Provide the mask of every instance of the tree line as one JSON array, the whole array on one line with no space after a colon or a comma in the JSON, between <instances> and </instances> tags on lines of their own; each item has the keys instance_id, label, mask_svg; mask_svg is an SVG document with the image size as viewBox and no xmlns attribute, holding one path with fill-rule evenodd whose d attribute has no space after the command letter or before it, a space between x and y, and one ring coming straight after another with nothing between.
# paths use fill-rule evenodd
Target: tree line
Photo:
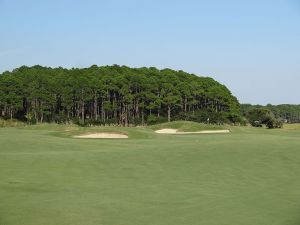
<instances>
[{"instance_id":1,"label":"tree line","mask_svg":"<svg viewBox=\"0 0 300 225\"><path fill-rule=\"evenodd\" d=\"M95 65L88 68L78 68L66 69L61 67L57 68L42 67L38 65L31 67L25 66L0 74L0 107L1 117L7 119L16 119L32 123L54 122L59 123L67 123L72 122L80 124L115 124L123 126L146 124L154 123L176 119L181 119L205 122L209 119L210 123L223 123L227 122L238 123L241 119L239 102L226 87L211 78L198 76L181 71L176 71L169 69L160 70L156 68L132 68L117 65L100 67Z\"/></svg>"},{"instance_id":2,"label":"tree line","mask_svg":"<svg viewBox=\"0 0 300 225\"><path fill-rule=\"evenodd\" d=\"M247 111L245 115L245 116L247 120L252 126L257 127L263 127L264 124L267 128L273 129L271 128L282 128L283 126L283 121L282 119L275 116L269 109L263 108L252 108Z\"/></svg>"},{"instance_id":3,"label":"tree line","mask_svg":"<svg viewBox=\"0 0 300 225\"><path fill-rule=\"evenodd\" d=\"M271 112L274 116L276 118L284 122L289 123L300 123L300 105L285 104L277 105L273 105L269 104L265 106L260 105L242 104L241 105L241 112L243 116L247 116L247 115L249 111L253 111L255 109L267 110Z\"/></svg>"}]
</instances>

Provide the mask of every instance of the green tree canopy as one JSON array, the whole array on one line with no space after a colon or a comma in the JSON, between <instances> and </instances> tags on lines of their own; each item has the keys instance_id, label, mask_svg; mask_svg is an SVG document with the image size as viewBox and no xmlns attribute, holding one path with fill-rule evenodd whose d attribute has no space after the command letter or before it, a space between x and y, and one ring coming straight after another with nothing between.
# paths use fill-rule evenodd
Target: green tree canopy
<instances>
[{"instance_id":1,"label":"green tree canopy","mask_svg":"<svg viewBox=\"0 0 300 225\"><path fill-rule=\"evenodd\" d=\"M34 123L43 122L74 122L84 124L105 124L112 123L124 126L142 124L148 121L170 121L174 119L181 119L205 122L210 117L212 122L239 122L240 116L240 106L238 101L227 88L211 78L198 76L181 71L166 69L160 70L156 68L132 68L116 65L99 67L95 65L88 68L78 69L53 68L38 66L28 67L24 66L9 72L5 72L0 75L0 108L1 116L5 118L14 118Z\"/></svg>"}]
</instances>

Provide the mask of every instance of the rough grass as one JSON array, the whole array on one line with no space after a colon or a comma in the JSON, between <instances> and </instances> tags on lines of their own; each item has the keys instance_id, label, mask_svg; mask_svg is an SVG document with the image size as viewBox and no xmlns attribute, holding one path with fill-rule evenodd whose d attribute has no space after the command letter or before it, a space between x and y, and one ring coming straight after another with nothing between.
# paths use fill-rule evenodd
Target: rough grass
<instances>
[{"instance_id":1,"label":"rough grass","mask_svg":"<svg viewBox=\"0 0 300 225\"><path fill-rule=\"evenodd\" d=\"M230 135L189 135L179 136L155 134L154 130L147 128L81 128L73 126L43 125L20 128L0 128L0 225L7 225L140 225L200 225L300 225L300 129L287 127L281 130L273 130L244 127L233 127ZM129 139L121 140L82 140L71 138L72 134L88 132L94 130L124 132L129 135Z\"/></svg>"},{"instance_id":2,"label":"rough grass","mask_svg":"<svg viewBox=\"0 0 300 225\"><path fill-rule=\"evenodd\" d=\"M300 124L285 124L283 127L284 130L300 130Z\"/></svg>"},{"instance_id":3,"label":"rough grass","mask_svg":"<svg viewBox=\"0 0 300 225\"><path fill-rule=\"evenodd\" d=\"M26 125L25 123L15 120L8 120L0 119L0 128L3 127L21 127Z\"/></svg>"}]
</instances>

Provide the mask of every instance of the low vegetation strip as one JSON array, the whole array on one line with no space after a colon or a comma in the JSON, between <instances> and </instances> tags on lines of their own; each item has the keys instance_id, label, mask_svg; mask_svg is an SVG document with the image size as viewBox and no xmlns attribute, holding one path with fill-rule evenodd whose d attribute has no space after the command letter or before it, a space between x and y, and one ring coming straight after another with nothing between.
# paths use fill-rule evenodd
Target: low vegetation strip
<instances>
[{"instance_id":1,"label":"low vegetation strip","mask_svg":"<svg viewBox=\"0 0 300 225\"><path fill-rule=\"evenodd\" d=\"M6 120L0 119L0 128L3 127L24 127L26 124L22 122L15 120Z\"/></svg>"}]
</instances>

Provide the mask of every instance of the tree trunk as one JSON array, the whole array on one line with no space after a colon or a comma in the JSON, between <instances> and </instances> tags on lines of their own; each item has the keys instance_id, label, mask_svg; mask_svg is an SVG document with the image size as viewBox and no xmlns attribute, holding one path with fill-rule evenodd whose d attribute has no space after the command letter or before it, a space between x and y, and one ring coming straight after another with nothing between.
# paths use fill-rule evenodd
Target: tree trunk
<instances>
[{"instance_id":1,"label":"tree trunk","mask_svg":"<svg viewBox=\"0 0 300 225\"><path fill-rule=\"evenodd\" d=\"M84 106L85 108L84 101L82 101L81 108L81 119L84 124L85 116L85 111Z\"/></svg>"},{"instance_id":2,"label":"tree trunk","mask_svg":"<svg viewBox=\"0 0 300 225\"><path fill-rule=\"evenodd\" d=\"M95 93L94 100L94 112L95 120L98 120L98 105L97 96Z\"/></svg>"},{"instance_id":3,"label":"tree trunk","mask_svg":"<svg viewBox=\"0 0 300 225\"><path fill-rule=\"evenodd\" d=\"M85 110L84 95L84 91L82 88L81 95L81 117L82 123L84 123L85 117Z\"/></svg>"},{"instance_id":4,"label":"tree trunk","mask_svg":"<svg viewBox=\"0 0 300 225\"><path fill-rule=\"evenodd\" d=\"M7 110L7 105L5 103L3 113L2 115L3 117L6 116Z\"/></svg>"},{"instance_id":5,"label":"tree trunk","mask_svg":"<svg viewBox=\"0 0 300 225\"><path fill-rule=\"evenodd\" d=\"M34 114L35 122L39 123L38 122L37 115L37 110L36 112L37 106L37 100L35 97L34 110Z\"/></svg>"},{"instance_id":6,"label":"tree trunk","mask_svg":"<svg viewBox=\"0 0 300 225\"><path fill-rule=\"evenodd\" d=\"M171 108L172 107L168 106L168 122L172 121L171 120Z\"/></svg>"},{"instance_id":7,"label":"tree trunk","mask_svg":"<svg viewBox=\"0 0 300 225\"><path fill-rule=\"evenodd\" d=\"M101 109L101 119L104 123L105 120L105 116L104 107L104 101L102 98Z\"/></svg>"}]
</instances>

